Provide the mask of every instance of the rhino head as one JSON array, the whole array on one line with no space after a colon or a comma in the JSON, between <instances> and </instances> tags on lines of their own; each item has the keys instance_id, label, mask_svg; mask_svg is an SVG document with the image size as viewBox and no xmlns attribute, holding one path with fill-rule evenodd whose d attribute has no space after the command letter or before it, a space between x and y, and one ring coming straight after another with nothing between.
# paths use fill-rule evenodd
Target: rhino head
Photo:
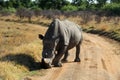
<instances>
[{"instance_id":1,"label":"rhino head","mask_svg":"<svg viewBox=\"0 0 120 80\"><path fill-rule=\"evenodd\" d=\"M39 33L39 38L43 40L43 45L42 58L42 62L43 62L49 66L47 67L50 67L55 56L55 53L56 47L60 39L59 28L59 21L60 20L57 19L53 20L53 21L50 25L47 31L46 32L45 36L44 36L40 34Z\"/></svg>"},{"instance_id":2,"label":"rhino head","mask_svg":"<svg viewBox=\"0 0 120 80\"><path fill-rule=\"evenodd\" d=\"M59 39L58 38L56 39L57 38L48 39L44 36L40 34L39 33L39 38L43 40L43 45L42 58L42 64L43 62L45 66L43 67L50 68L51 66L51 65L56 53L55 52L56 47Z\"/></svg>"}]
</instances>

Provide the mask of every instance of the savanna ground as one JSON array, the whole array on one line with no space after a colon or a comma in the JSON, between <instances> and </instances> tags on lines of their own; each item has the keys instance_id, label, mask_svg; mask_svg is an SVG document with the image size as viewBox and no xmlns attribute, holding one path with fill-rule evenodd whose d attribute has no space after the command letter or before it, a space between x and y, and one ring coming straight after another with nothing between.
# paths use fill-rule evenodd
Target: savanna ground
<instances>
[{"instance_id":1,"label":"savanna ground","mask_svg":"<svg viewBox=\"0 0 120 80\"><path fill-rule=\"evenodd\" d=\"M34 73L34 70L40 69L40 64L39 64L41 56L42 44L40 40L38 39L38 35L39 33L43 33L45 31L44 28L40 27L40 25L33 25L25 23L21 23L11 22L0 21L1 26L0 27L0 59L0 77L4 79L2 80L19 80L19 77L21 77L25 75L29 74L29 70L33 72L30 72L30 75L31 75L37 72L35 71Z\"/></svg>"},{"instance_id":2,"label":"savanna ground","mask_svg":"<svg viewBox=\"0 0 120 80\"><path fill-rule=\"evenodd\" d=\"M26 18L19 22L19 18L13 15L9 16L0 18L0 69L0 78L4 80L19 80L24 79L43 80L47 79L52 80L89 80L87 79L94 80L98 80L102 78L104 78L101 80L119 80L120 69L119 68L119 56L120 52L119 43L109 39L90 34L88 34L84 33L84 39L81 49L82 47L81 56L82 61L80 64L78 63L71 62L73 59L74 54L70 54L69 63L65 63L62 68L54 68L46 70L42 69L40 64L42 48L42 41L38 39L38 35L39 33L44 34L47 29L46 27L51 21L51 20L41 16L37 18L33 16L32 23L28 23ZM107 21L105 21L106 17L102 17L102 18L101 22L97 23L95 19L94 21L93 19L86 24L82 24L82 19L79 17L68 17L69 20L79 24L85 29L95 29L105 31L113 31L119 33L120 33L120 29L119 25L120 25L119 17L116 17ZM75 51L74 49L70 51L70 53L74 53ZM61 16L61 19L64 19L64 16ZM67 75L65 74L70 73ZM74 77L70 76L73 75ZM116 36L119 37L119 35Z\"/></svg>"}]
</instances>

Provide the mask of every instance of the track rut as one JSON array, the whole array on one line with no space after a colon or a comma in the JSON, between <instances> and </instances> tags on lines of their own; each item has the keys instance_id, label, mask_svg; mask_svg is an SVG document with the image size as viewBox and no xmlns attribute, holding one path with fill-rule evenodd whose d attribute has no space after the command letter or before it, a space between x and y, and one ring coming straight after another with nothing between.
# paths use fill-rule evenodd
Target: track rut
<instances>
[{"instance_id":1,"label":"track rut","mask_svg":"<svg viewBox=\"0 0 120 80\"><path fill-rule=\"evenodd\" d=\"M81 51L80 58L81 56L81 61L80 63L76 62L73 62L73 61L75 57L75 49L70 50L69 52L70 54L68 58L68 62L67 63L63 63L63 67L58 68L54 67L50 69L47 69L47 73L43 76L34 76L30 79L33 80L120 80L120 54L120 49L119 47L120 45L116 42L103 37L101 37L97 35L90 34L84 33L84 38L83 42L81 46Z\"/></svg>"}]
</instances>

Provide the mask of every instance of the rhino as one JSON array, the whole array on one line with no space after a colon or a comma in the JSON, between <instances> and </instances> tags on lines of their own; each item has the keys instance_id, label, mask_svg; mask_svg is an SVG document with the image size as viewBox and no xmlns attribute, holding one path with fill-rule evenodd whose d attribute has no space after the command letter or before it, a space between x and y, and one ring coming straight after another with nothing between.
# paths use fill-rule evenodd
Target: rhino
<instances>
[{"instance_id":1,"label":"rhino","mask_svg":"<svg viewBox=\"0 0 120 80\"><path fill-rule=\"evenodd\" d=\"M42 63L46 64L47 66L47 68L51 68L53 64L56 67L62 67L62 63L60 62L64 61L62 62L67 62L68 55L69 55L68 51L74 47L76 47L76 56L74 60L74 62L79 62L81 61L79 56L80 52L80 45L82 42L83 37L82 34L82 30L80 26L70 21L66 20L60 21L62 20L56 19L54 19L50 24L48 29L45 34L45 36L44 36L41 34L39 34L39 38L43 40L43 44L42 59ZM63 59L61 59L62 57L63 55Z\"/></svg>"}]
</instances>

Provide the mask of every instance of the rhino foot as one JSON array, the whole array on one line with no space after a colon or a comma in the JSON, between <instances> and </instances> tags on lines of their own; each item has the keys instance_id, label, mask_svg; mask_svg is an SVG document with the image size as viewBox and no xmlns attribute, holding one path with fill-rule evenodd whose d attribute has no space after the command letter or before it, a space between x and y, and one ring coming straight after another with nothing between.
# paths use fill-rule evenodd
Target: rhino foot
<instances>
[{"instance_id":1,"label":"rhino foot","mask_svg":"<svg viewBox=\"0 0 120 80\"><path fill-rule=\"evenodd\" d=\"M81 62L80 58L77 58L73 61L76 62Z\"/></svg>"},{"instance_id":2,"label":"rhino foot","mask_svg":"<svg viewBox=\"0 0 120 80\"><path fill-rule=\"evenodd\" d=\"M68 60L64 59L60 60L64 63L68 62Z\"/></svg>"},{"instance_id":3,"label":"rhino foot","mask_svg":"<svg viewBox=\"0 0 120 80\"><path fill-rule=\"evenodd\" d=\"M62 64L60 63L56 63L58 64L54 64L54 67L62 67Z\"/></svg>"}]
</instances>

